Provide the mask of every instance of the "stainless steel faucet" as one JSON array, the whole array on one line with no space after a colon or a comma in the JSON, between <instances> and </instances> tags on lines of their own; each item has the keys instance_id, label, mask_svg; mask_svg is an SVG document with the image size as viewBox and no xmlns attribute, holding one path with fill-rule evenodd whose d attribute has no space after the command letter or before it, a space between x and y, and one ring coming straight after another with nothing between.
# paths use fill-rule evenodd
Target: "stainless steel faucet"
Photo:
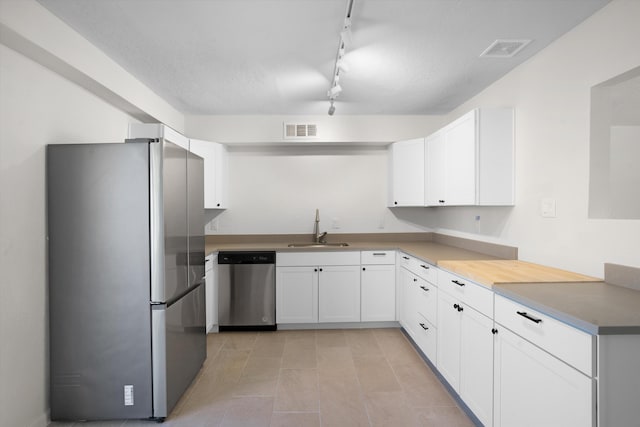
<instances>
[{"instance_id":1,"label":"stainless steel faucet","mask_svg":"<svg viewBox=\"0 0 640 427\"><path fill-rule=\"evenodd\" d=\"M326 231L322 233L319 232L319 209L316 209L315 221L314 226L314 243L322 244L326 244L326 240L327 232Z\"/></svg>"}]
</instances>

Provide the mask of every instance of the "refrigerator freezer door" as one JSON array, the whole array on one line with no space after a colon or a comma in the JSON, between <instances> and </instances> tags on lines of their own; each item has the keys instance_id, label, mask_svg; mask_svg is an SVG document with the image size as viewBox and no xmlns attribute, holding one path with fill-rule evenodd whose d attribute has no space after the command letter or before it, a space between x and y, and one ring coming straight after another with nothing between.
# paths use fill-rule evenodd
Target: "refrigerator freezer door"
<instances>
[{"instance_id":1,"label":"refrigerator freezer door","mask_svg":"<svg viewBox=\"0 0 640 427\"><path fill-rule=\"evenodd\" d=\"M152 325L154 368L154 418L164 418L169 414L184 392L200 370L206 356L205 313L204 284L194 286L187 294L169 305L154 305L152 312Z\"/></svg>"},{"instance_id":2,"label":"refrigerator freezer door","mask_svg":"<svg viewBox=\"0 0 640 427\"><path fill-rule=\"evenodd\" d=\"M50 403L52 420L89 420L123 418L146 418L152 415L151 352L149 290L149 203L148 146L144 144L80 144L76 145L52 145L47 148L48 219L50 362Z\"/></svg>"}]
</instances>

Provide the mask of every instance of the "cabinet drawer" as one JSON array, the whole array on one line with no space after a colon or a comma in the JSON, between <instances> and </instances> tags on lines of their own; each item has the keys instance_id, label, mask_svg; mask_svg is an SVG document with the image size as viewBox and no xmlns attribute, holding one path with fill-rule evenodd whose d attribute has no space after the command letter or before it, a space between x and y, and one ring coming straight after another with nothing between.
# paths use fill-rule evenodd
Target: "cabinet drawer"
<instances>
[{"instance_id":1,"label":"cabinet drawer","mask_svg":"<svg viewBox=\"0 0 640 427\"><path fill-rule=\"evenodd\" d=\"M397 258L397 265L405 268L435 285L437 285L437 268L434 266L426 262L412 256L399 252Z\"/></svg>"},{"instance_id":2,"label":"cabinet drawer","mask_svg":"<svg viewBox=\"0 0 640 427\"><path fill-rule=\"evenodd\" d=\"M493 308L494 300L492 291L469 280L443 270L438 270L438 286L440 290L446 292L485 315L491 318L493 317Z\"/></svg>"},{"instance_id":3,"label":"cabinet drawer","mask_svg":"<svg viewBox=\"0 0 640 427\"><path fill-rule=\"evenodd\" d=\"M416 295L417 303L417 311L434 325L436 323L437 315L437 287L430 283L424 280L418 279L416 283L416 287L414 295Z\"/></svg>"},{"instance_id":4,"label":"cabinet drawer","mask_svg":"<svg viewBox=\"0 0 640 427\"><path fill-rule=\"evenodd\" d=\"M339 251L334 252L276 252L276 266L310 266L333 265L337 266L346 265L360 265L360 252L356 251Z\"/></svg>"},{"instance_id":5,"label":"cabinet drawer","mask_svg":"<svg viewBox=\"0 0 640 427\"><path fill-rule=\"evenodd\" d=\"M434 284L438 283L437 282L437 268L434 266L426 262L416 258L411 258L409 269L417 275L426 280Z\"/></svg>"},{"instance_id":6,"label":"cabinet drawer","mask_svg":"<svg viewBox=\"0 0 640 427\"><path fill-rule=\"evenodd\" d=\"M417 345L435 366L436 362L436 355L437 335L435 326L425 318L419 314L415 317L418 323L418 327L415 339Z\"/></svg>"},{"instance_id":7,"label":"cabinet drawer","mask_svg":"<svg viewBox=\"0 0 640 427\"><path fill-rule=\"evenodd\" d=\"M495 321L505 327L591 377L595 376L594 352L595 348L595 337L530 308L498 295L495 295Z\"/></svg>"},{"instance_id":8,"label":"cabinet drawer","mask_svg":"<svg viewBox=\"0 0 640 427\"><path fill-rule=\"evenodd\" d=\"M403 252L397 252L396 257L396 265L400 267L404 267L408 269L409 269L410 262L412 258L410 256Z\"/></svg>"},{"instance_id":9,"label":"cabinet drawer","mask_svg":"<svg viewBox=\"0 0 640 427\"><path fill-rule=\"evenodd\" d=\"M366 265L383 264L387 265L391 265L395 264L395 251L389 251L382 250L378 251L361 251L361 264Z\"/></svg>"}]
</instances>

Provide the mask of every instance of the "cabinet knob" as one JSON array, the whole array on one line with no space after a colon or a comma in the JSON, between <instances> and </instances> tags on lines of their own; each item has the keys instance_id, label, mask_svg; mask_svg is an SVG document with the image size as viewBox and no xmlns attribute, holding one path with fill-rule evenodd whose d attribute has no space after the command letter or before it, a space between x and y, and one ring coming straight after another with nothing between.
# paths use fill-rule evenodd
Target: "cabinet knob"
<instances>
[{"instance_id":1,"label":"cabinet knob","mask_svg":"<svg viewBox=\"0 0 640 427\"><path fill-rule=\"evenodd\" d=\"M438 200L439 203L445 203L445 200Z\"/></svg>"},{"instance_id":2,"label":"cabinet knob","mask_svg":"<svg viewBox=\"0 0 640 427\"><path fill-rule=\"evenodd\" d=\"M459 305L456 303L457 304L453 304L453 308L456 309L458 309Z\"/></svg>"},{"instance_id":3,"label":"cabinet knob","mask_svg":"<svg viewBox=\"0 0 640 427\"><path fill-rule=\"evenodd\" d=\"M366 268L363 267L362 270L365 271L366 271Z\"/></svg>"},{"instance_id":4,"label":"cabinet knob","mask_svg":"<svg viewBox=\"0 0 640 427\"><path fill-rule=\"evenodd\" d=\"M413 278L413 281L416 282L417 282L417 278Z\"/></svg>"},{"instance_id":5,"label":"cabinet knob","mask_svg":"<svg viewBox=\"0 0 640 427\"><path fill-rule=\"evenodd\" d=\"M314 272L317 272L319 270L316 268L314 268Z\"/></svg>"},{"instance_id":6,"label":"cabinet knob","mask_svg":"<svg viewBox=\"0 0 640 427\"><path fill-rule=\"evenodd\" d=\"M493 335L494 333L494 335L498 333L498 330L496 328L492 328L491 331Z\"/></svg>"},{"instance_id":7,"label":"cabinet knob","mask_svg":"<svg viewBox=\"0 0 640 427\"><path fill-rule=\"evenodd\" d=\"M397 205L399 203L396 201L394 201L394 205Z\"/></svg>"},{"instance_id":8,"label":"cabinet knob","mask_svg":"<svg viewBox=\"0 0 640 427\"><path fill-rule=\"evenodd\" d=\"M216 203L218 204L215 206L220 207L220 203Z\"/></svg>"},{"instance_id":9,"label":"cabinet knob","mask_svg":"<svg viewBox=\"0 0 640 427\"><path fill-rule=\"evenodd\" d=\"M320 268L319 271L322 272L323 270L324 269Z\"/></svg>"},{"instance_id":10,"label":"cabinet knob","mask_svg":"<svg viewBox=\"0 0 640 427\"><path fill-rule=\"evenodd\" d=\"M458 306L458 312L462 312L463 311L463 307L462 306Z\"/></svg>"}]
</instances>

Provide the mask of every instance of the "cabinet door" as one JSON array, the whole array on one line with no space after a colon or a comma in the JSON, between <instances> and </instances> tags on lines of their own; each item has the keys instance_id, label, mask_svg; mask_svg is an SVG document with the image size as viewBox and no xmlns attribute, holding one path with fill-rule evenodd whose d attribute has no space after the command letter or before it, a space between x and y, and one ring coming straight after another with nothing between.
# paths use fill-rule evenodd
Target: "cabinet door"
<instances>
[{"instance_id":1,"label":"cabinet door","mask_svg":"<svg viewBox=\"0 0 640 427\"><path fill-rule=\"evenodd\" d=\"M206 331L210 332L214 326L218 324L218 303L217 299L218 293L217 275L218 263L218 259L217 255L209 254L205 260L205 289Z\"/></svg>"},{"instance_id":2,"label":"cabinet door","mask_svg":"<svg viewBox=\"0 0 640 427\"><path fill-rule=\"evenodd\" d=\"M459 390L460 378L461 324L461 313L457 308L459 305L458 301L447 294L443 292L438 292L437 334L437 367L440 372L453 388L457 391Z\"/></svg>"},{"instance_id":3,"label":"cabinet door","mask_svg":"<svg viewBox=\"0 0 640 427\"><path fill-rule=\"evenodd\" d=\"M360 266L325 266L319 268L318 295L318 322L360 322Z\"/></svg>"},{"instance_id":4,"label":"cabinet door","mask_svg":"<svg viewBox=\"0 0 640 427\"><path fill-rule=\"evenodd\" d=\"M204 204L206 209L223 209L227 208L227 154L226 148L223 144L195 139L190 139L190 151L204 159Z\"/></svg>"},{"instance_id":5,"label":"cabinet door","mask_svg":"<svg viewBox=\"0 0 640 427\"><path fill-rule=\"evenodd\" d=\"M392 144L390 148L391 161L390 168L391 182L390 189L389 206L424 206L424 172L425 168L424 163L425 158L424 151L424 138L412 139L414 140L400 141Z\"/></svg>"},{"instance_id":6,"label":"cabinet door","mask_svg":"<svg viewBox=\"0 0 640 427\"><path fill-rule=\"evenodd\" d=\"M430 136L425 141L425 205L432 206L444 205L447 201L446 190L446 154L445 137L443 132L438 132Z\"/></svg>"},{"instance_id":7,"label":"cabinet door","mask_svg":"<svg viewBox=\"0 0 640 427\"><path fill-rule=\"evenodd\" d=\"M215 193L214 208L219 209L224 209L228 208L228 153L225 145L218 143L214 143L214 179Z\"/></svg>"},{"instance_id":8,"label":"cabinet door","mask_svg":"<svg viewBox=\"0 0 640 427\"><path fill-rule=\"evenodd\" d=\"M457 120L447 127L445 132L446 156L446 170L445 174L446 188L445 205L476 205L476 111L474 110Z\"/></svg>"},{"instance_id":9,"label":"cabinet door","mask_svg":"<svg viewBox=\"0 0 640 427\"><path fill-rule=\"evenodd\" d=\"M460 387L459 393L462 399L485 426L491 426L493 417L493 357L494 349L493 320L476 311L468 306L463 306L461 326Z\"/></svg>"},{"instance_id":10,"label":"cabinet door","mask_svg":"<svg viewBox=\"0 0 640 427\"><path fill-rule=\"evenodd\" d=\"M318 269L313 267L276 267L276 319L277 323L317 323L318 319Z\"/></svg>"},{"instance_id":11,"label":"cabinet door","mask_svg":"<svg viewBox=\"0 0 640 427\"><path fill-rule=\"evenodd\" d=\"M366 265L362 267L361 276L361 321L391 321L395 320L395 265Z\"/></svg>"},{"instance_id":12,"label":"cabinet door","mask_svg":"<svg viewBox=\"0 0 640 427\"><path fill-rule=\"evenodd\" d=\"M494 427L518 426L523 427L587 427L595 425L595 381L503 327L499 327L495 341L494 412Z\"/></svg>"},{"instance_id":13,"label":"cabinet door","mask_svg":"<svg viewBox=\"0 0 640 427\"><path fill-rule=\"evenodd\" d=\"M398 279L398 292L397 296L399 300L397 317L402 327L406 330L408 330L409 324L409 318L408 314L410 309L410 302L409 286L413 276L409 271L404 268L399 268Z\"/></svg>"}]
</instances>

